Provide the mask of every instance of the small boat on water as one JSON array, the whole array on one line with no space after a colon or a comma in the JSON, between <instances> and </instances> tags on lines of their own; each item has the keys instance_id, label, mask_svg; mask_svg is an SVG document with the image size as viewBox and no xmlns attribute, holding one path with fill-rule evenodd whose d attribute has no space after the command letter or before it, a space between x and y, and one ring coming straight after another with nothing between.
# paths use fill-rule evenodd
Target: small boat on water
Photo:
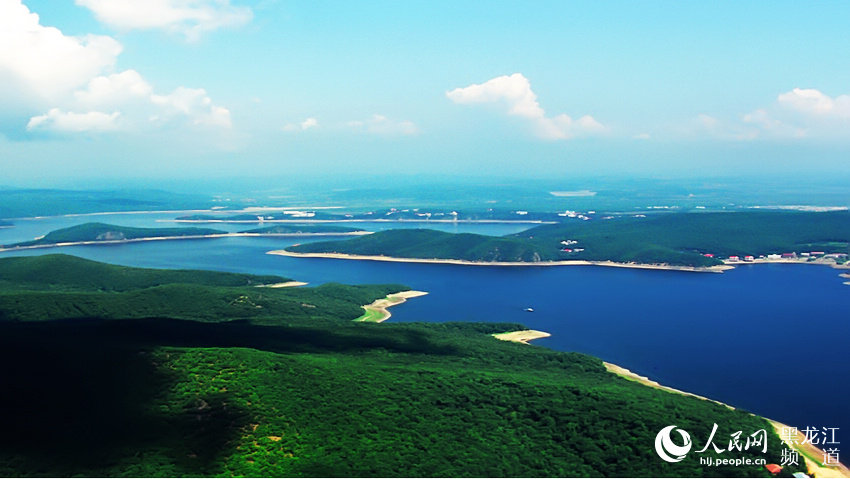
<instances>
[{"instance_id":1,"label":"small boat on water","mask_svg":"<svg viewBox=\"0 0 850 479\"><path fill-rule=\"evenodd\" d=\"M534 312L533 308L532 308L529 307L524 309L525 312Z\"/></svg>"}]
</instances>

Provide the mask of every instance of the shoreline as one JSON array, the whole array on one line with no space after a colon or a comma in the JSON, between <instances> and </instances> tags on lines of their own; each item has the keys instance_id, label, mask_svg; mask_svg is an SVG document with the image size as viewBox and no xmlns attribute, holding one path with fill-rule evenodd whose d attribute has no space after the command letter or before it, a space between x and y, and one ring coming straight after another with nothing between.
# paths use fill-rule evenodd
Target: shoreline
<instances>
[{"instance_id":1,"label":"shoreline","mask_svg":"<svg viewBox=\"0 0 850 479\"><path fill-rule=\"evenodd\" d=\"M542 331L528 329L530 330L524 330L505 333L500 333L492 334L492 336L499 340L517 342L524 344L529 345L530 341L551 336L550 333Z\"/></svg>"},{"instance_id":2,"label":"shoreline","mask_svg":"<svg viewBox=\"0 0 850 479\"><path fill-rule=\"evenodd\" d=\"M385 298L379 299L368 305L361 306L367 312L359 318L354 319L354 321L365 322L373 322L380 323L385 321L391 317L391 313L387 309L393 306L404 303L408 299L423 296L428 294L427 292L411 290L386 295Z\"/></svg>"},{"instance_id":3,"label":"shoreline","mask_svg":"<svg viewBox=\"0 0 850 479\"><path fill-rule=\"evenodd\" d=\"M225 209L225 207L216 207L200 209L148 210L116 211L79 213L72 213L64 214L9 218L9 219L26 220L35 220L55 218L69 218L91 216L120 215L125 214L137 215L140 214L170 214L193 213L220 213L224 212L237 214L242 213L246 214L265 211L275 211L307 209L314 210L341 209L344 206L311 206L309 207L247 207L242 209L234 210ZM155 220L158 221L171 222L175 220Z\"/></svg>"},{"instance_id":4,"label":"shoreline","mask_svg":"<svg viewBox=\"0 0 850 479\"><path fill-rule=\"evenodd\" d=\"M817 458L822 458L824 452L816 446L811 444L800 444L804 438L803 434L797 431L798 444L792 444L783 440L788 447L798 451L800 455L804 460L809 473L816 477L831 478L845 478L850 477L850 470L842 462L836 467L825 467ZM625 379L637 382L646 386L672 393L693 397L702 400L710 401L734 410L734 407L720 401L666 386L612 363L603 361L606 370ZM764 418L773 426L777 435L782 439L782 428L789 428L789 426L768 418Z\"/></svg>"},{"instance_id":5,"label":"shoreline","mask_svg":"<svg viewBox=\"0 0 850 479\"><path fill-rule=\"evenodd\" d=\"M216 219L194 220L158 220L156 221L182 223L222 223L245 224L280 223L434 223L449 224L458 223L481 224L533 224L537 225L548 224L559 224L555 221L533 220L472 220L468 219L460 220L454 220L434 219L430 220L410 219L341 219L321 220L311 219L295 218L293 219L251 220L222 220Z\"/></svg>"},{"instance_id":6,"label":"shoreline","mask_svg":"<svg viewBox=\"0 0 850 479\"><path fill-rule=\"evenodd\" d=\"M293 257L359 260L393 262L439 264L446 264L478 266L512 267L516 266L525 267L576 266L600 266L660 270L721 273L726 270L733 269L732 266L722 265L707 267L699 267L660 265L633 263L620 263L609 261L570 260L558 261L522 262L477 262L464 260L442 259L401 258L388 256L356 255L337 253L295 253L284 250L275 250L267 252L268 254Z\"/></svg>"},{"instance_id":7,"label":"shoreline","mask_svg":"<svg viewBox=\"0 0 850 479\"><path fill-rule=\"evenodd\" d=\"M309 284L305 282L295 281L288 281L288 282L269 284L264 284L254 286L260 288L281 288L296 287L308 285Z\"/></svg>"},{"instance_id":8,"label":"shoreline","mask_svg":"<svg viewBox=\"0 0 850 479\"><path fill-rule=\"evenodd\" d=\"M850 269L850 262L840 264L830 259L816 259L811 261L806 258L792 258L770 259L765 258L763 259L755 259L752 261L737 261L723 260L724 265L727 265L732 267L742 265L771 264L805 264L829 266L835 269ZM846 276L840 275L844 277L850 277L850 273Z\"/></svg>"},{"instance_id":9,"label":"shoreline","mask_svg":"<svg viewBox=\"0 0 850 479\"><path fill-rule=\"evenodd\" d=\"M728 408L734 410L735 408L725 403L692 393L665 386L644 376L639 375L627 369L609 362L603 361L603 364L608 371L629 380L654 388L677 394L694 397L698 399L713 402Z\"/></svg>"},{"instance_id":10,"label":"shoreline","mask_svg":"<svg viewBox=\"0 0 850 479\"><path fill-rule=\"evenodd\" d=\"M72 246L91 245L100 245L105 244L109 245L122 244L150 241L160 241L225 238L232 237L301 237L324 236L360 236L373 233L366 231L357 231L353 232L333 233L285 233L281 234L275 233L229 233L202 235L168 236L160 237L149 237L114 240L93 240L22 246L0 247L0 252Z\"/></svg>"}]
</instances>

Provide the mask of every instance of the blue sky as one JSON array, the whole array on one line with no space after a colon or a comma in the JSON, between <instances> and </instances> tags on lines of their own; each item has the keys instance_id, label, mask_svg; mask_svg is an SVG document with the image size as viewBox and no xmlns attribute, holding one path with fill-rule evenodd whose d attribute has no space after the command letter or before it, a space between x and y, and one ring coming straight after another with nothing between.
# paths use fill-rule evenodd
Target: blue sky
<instances>
[{"instance_id":1,"label":"blue sky","mask_svg":"<svg viewBox=\"0 0 850 479\"><path fill-rule=\"evenodd\" d=\"M63 178L253 176L374 173L538 177L611 175L682 176L788 175L816 171L850 176L850 28L850 2L524 2L199 0L0 0L0 184L29 184Z\"/></svg>"}]
</instances>

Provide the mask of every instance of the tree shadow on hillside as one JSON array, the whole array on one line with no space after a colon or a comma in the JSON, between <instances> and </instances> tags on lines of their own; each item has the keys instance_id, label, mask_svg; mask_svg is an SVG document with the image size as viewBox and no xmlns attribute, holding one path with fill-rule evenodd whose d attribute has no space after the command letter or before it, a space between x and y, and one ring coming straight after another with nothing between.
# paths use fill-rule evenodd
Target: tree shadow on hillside
<instances>
[{"instance_id":1,"label":"tree shadow on hillside","mask_svg":"<svg viewBox=\"0 0 850 479\"><path fill-rule=\"evenodd\" d=\"M160 346L185 347L246 347L276 352L354 352L376 348L409 353L453 354L452 347L434 345L421 331L354 327L324 328L256 326L247 322L203 323L167 319L115 320L86 319L30 323L0 322L0 362L3 366L3 386L0 390L0 476L54 476L131 474L137 476L194 476L216 474L222 458L232 453L241 432L251 421L250 413L235 406L238 401L229 401L227 392L203 395L178 410L156 411L151 405L161 403L179 377L163 373L150 362L147 351Z\"/></svg>"},{"instance_id":2,"label":"tree shadow on hillside","mask_svg":"<svg viewBox=\"0 0 850 479\"><path fill-rule=\"evenodd\" d=\"M190 408L169 412L155 411L151 406L154 399L169 390L171 379L156 370L134 343L117 338L108 338L96 334L88 338L83 331L76 334L63 328L55 331L41 323L40 328L18 328L0 325L0 362L3 366L3 383L0 398L0 476L37 476L110 475L132 465L134 456L144 455L147 464L136 464L138 475L198 475L206 473L215 459L227 454L248 413L237 408L221 408L224 398L201 396L207 406L201 415Z\"/></svg>"}]
</instances>

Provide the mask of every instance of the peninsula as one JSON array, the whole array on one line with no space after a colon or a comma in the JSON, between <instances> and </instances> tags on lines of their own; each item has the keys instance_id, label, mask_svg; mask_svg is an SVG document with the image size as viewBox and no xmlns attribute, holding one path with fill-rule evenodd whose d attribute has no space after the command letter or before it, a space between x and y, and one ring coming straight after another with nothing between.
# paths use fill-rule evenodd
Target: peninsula
<instances>
[{"instance_id":1,"label":"peninsula","mask_svg":"<svg viewBox=\"0 0 850 479\"><path fill-rule=\"evenodd\" d=\"M631 215L586 221L538 226L517 234L498 237L465 233L454 234L424 229L389 230L350 240L309 243L289 247L277 254L318 255L340 258L380 260L408 260L465 264L510 265L545 265L593 264L615 266L717 271L736 263L787 259L792 257L829 264L844 264L850 251L850 214L846 211L820 213L800 212L679 213L651 216Z\"/></svg>"}]
</instances>

